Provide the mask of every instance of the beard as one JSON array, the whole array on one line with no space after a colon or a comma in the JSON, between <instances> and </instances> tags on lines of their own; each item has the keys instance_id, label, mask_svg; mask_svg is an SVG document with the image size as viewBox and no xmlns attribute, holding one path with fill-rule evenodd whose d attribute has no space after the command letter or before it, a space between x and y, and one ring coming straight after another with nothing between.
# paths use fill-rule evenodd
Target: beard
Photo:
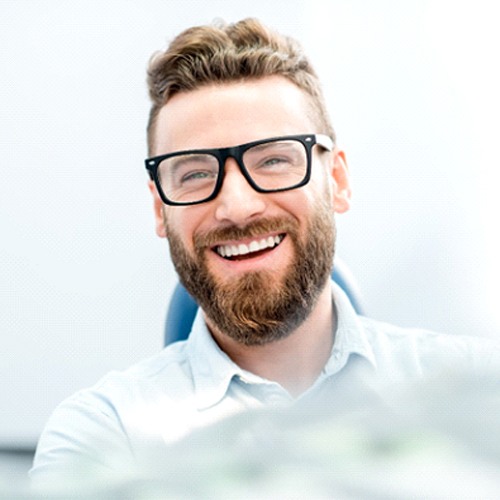
<instances>
[{"instance_id":1,"label":"beard","mask_svg":"<svg viewBox=\"0 0 500 500\"><path fill-rule=\"evenodd\" d=\"M182 284L202 308L209 323L221 333L245 345L262 345L285 338L304 322L314 307L321 292L329 279L333 262L336 232L332 210L322 199L316 205L303 238L300 238L297 220L290 218L263 218L244 227L231 226L196 235L194 239L195 256L190 255L181 240L165 219L172 261ZM283 276L278 280L272 271L253 271L224 282L211 274L206 261L206 254L217 241L232 240L256 237L271 232L286 233L286 237L291 239L294 251L291 262L286 268Z\"/></svg>"}]
</instances>

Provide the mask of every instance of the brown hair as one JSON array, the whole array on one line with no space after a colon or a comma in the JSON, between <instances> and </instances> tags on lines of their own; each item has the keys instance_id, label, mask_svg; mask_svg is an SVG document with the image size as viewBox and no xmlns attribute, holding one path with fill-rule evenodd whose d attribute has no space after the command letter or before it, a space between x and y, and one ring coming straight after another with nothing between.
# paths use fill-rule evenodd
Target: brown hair
<instances>
[{"instance_id":1,"label":"brown hair","mask_svg":"<svg viewBox=\"0 0 500 500\"><path fill-rule=\"evenodd\" d=\"M152 152L155 124L158 113L171 97L180 92L191 91L208 84L225 83L277 75L285 76L310 96L313 109L322 129L317 131L328 134L335 140L334 133L327 112L318 77L299 43L295 40L272 31L255 19L246 19L234 24L227 24L219 21L211 25L194 27L187 29L175 38L165 51L154 54L150 61L148 69L148 83L149 93L152 103L147 130L149 151Z\"/></svg>"}]
</instances>

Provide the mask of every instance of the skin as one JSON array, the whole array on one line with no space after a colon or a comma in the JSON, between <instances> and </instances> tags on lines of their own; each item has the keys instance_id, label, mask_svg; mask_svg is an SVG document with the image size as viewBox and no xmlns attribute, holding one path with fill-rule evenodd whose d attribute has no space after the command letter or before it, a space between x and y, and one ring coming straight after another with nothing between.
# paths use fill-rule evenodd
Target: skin
<instances>
[{"instance_id":1,"label":"skin","mask_svg":"<svg viewBox=\"0 0 500 500\"><path fill-rule=\"evenodd\" d=\"M225 147L276 136L318 132L320 128L314 121L308 95L291 82L280 75L257 80L208 86L189 92L177 94L167 102L159 113L152 156L185 149ZM165 222L181 239L190 254L194 256L193 235L214 229L234 225L242 227L262 217L286 216L296 219L304 237L309 215L319 198L325 198L328 205L336 214L349 210L351 193L344 152L336 148L332 153L321 153L320 148L314 147L312 179L305 187L280 193L257 193L246 181L233 159L228 159L223 187L216 199L200 205L177 207L165 206L160 199L153 183L148 184L152 193L157 235L163 238L168 238ZM223 351L241 367L265 378L278 382L294 396L303 392L314 382L327 360L332 347L335 319L331 296L331 287L328 281L309 317L290 335L284 339L258 346L245 346L218 331L217 325L206 318L207 324L214 338ZM210 272L222 283L253 270L266 270L272 273L274 287L282 282L287 264L292 261L294 249L289 239L285 238L281 244L271 251L258 257L239 261L224 260L210 248L205 249ZM241 241L221 241L220 244L250 243L248 238Z\"/></svg>"}]
</instances>

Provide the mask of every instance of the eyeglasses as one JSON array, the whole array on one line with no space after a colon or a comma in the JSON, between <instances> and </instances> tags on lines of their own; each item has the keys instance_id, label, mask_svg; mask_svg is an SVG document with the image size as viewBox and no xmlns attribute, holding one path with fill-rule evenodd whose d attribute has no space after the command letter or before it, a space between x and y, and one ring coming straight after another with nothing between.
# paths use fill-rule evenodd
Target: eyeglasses
<instances>
[{"instance_id":1,"label":"eyeglasses","mask_svg":"<svg viewBox=\"0 0 500 500\"><path fill-rule=\"evenodd\" d=\"M295 135L264 139L233 147L213 149L199 149L174 152L146 159L145 164L151 178L155 183L162 201L169 205L191 205L210 201L218 195L223 183L225 164L228 158L234 158L247 181L257 192L264 193L279 192L299 188L310 181L312 149L316 144L328 151L333 151L334 143L330 137L320 134L310 134L308 135Z\"/></svg>"}]
</instances>

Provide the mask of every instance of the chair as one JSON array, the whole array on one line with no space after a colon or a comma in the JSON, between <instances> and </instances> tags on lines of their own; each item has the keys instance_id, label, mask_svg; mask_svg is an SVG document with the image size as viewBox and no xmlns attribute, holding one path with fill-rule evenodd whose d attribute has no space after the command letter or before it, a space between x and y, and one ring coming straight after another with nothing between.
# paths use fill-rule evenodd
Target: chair
<instances>
[{"instance_id":1,"label":"chair","mask_svg":"<svg viewBox=\"0 0 500 500\"><path fill-rule=\"evenodd\" d=\"M175 288L169 305L165 324L164 341L165 346L174 342L187 339L191 329L198 307L197 303L185 289L182 284L178 283ZM349 298L355 310L359 314L363 314L363 309L361 297L358 287L351 273L344 263L340 260L336 259L332 275L333 280L340 286Z\"/></svg>"}]
</instances>

